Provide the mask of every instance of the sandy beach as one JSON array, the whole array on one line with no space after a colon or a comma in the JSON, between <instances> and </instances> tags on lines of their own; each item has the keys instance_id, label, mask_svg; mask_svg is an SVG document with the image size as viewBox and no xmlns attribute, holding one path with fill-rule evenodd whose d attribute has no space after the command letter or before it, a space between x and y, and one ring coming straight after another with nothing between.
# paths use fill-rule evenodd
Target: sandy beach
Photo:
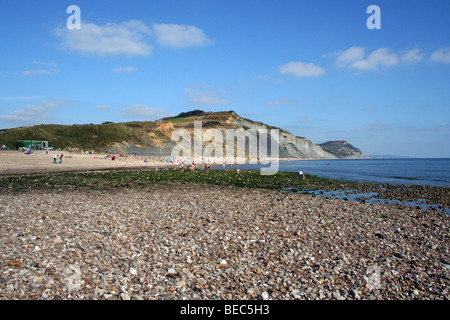
<instances>
[{"instance_id":1,"label":"sandy beach","mask_svg":"<svg viewBox=\"0 0 450 320\"><path fill-rule=\"evenodd\" d=\"M15 151L0 151L0 175L31 173L56 172L85 171L117 169L127 169L140 168L144 169L167 168L175 168L179 166L175 163L166 163L161 161L168 157L147 157L130 155L126 159L115 154L115 161L106 154L87 154L75 153L71 154L63 151L49 151L48 154L41 151L34 151L34 154L28 155L23 152ZM61 163L53 164L53 155L64 155Z\"/></svg>"},{"instance_id":2,"label":"sandy beach","mask_svg":"<svg viewBox=\"0 0 450 320\"><path fill-rule=\"evenodd\" d=\"M34 151L34 154L28 156L25 152L15 151L0 151L0 175L22 174L29 173L66 172L103 170L126 169L154 170L155 168L162 169L179 169L179 161L178 159L172 163L163 162L162 160L167 160L171 156L139 156L129 155L125 158L113 153L109 158L107 154L82 154L79 152L71 154L63 151L50 151L47 153L40 151ZM53 164L53 156L64 154L62 163ZM245 163L246 159L234 159L234 163ZM280 161L298 160L300 159L287 158L276 160ZM188 169L189 161L184 161L184 168ZM211 164L215 164L213 159L206 159L205 163L209 160ZM199 161L197 167L202 166ZM115 156L115 160L112 160L112 156Z\"/></svg>"}]
</instances>

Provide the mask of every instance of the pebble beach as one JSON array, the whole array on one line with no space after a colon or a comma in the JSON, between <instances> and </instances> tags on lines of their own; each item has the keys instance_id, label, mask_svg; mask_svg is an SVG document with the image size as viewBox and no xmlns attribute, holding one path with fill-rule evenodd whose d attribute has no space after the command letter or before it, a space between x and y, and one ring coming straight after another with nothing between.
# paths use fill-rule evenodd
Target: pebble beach
<instances>
[{"instance_id":1,"label":"pebble beach","mask_svg":"<svg viewBox=\"0 0 450 320\"><path fill-rule=\"evenodd\" d=\"M443 300L449 298L450 270L449 235L449 216L440 213L401 206L357 203L339 200L316 198L304 195L279 191L199 184L161 183L138 188L119 188L108 190L73 190L61 189L0 192L0 299L67 300L213 300L220 299L327 300L418 299Z\"/></svg>"}]
</instances>

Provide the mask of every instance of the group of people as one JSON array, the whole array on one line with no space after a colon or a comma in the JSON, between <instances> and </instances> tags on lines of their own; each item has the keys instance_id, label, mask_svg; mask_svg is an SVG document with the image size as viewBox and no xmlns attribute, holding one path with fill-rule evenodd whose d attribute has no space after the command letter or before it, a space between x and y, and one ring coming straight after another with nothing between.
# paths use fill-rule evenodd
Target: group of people
<instances>
[{"instance_id":1,"label":"group of people","mask_svg":"<svg viewBox=\"0 0 450 320\"><path fill-rule=\"evenodd\" d=\"M60 155L54 155L53 158L54 163L53 161L53 163L57 164L57 163L61 164L62 163L62 159L64 155L62 154ZM59 158L59 163L58 161Z\"/></svg>"},{"instance_id":2,"label":"group of people","mask_svg":"<svg viewBox=\"0 0 450 320\"><path fill-rule=\"evenodd\" d=\"M195 171L196 166L197 165L191 162L188 166L188 170L191 171ZM202 163L202 166L206 172L209 172L210 168L210 164L206 164L206 165ZM179 167L180 171L184 171L184 163L182 162L180 162L180 166Z\"/></svg>"}]
</instances>

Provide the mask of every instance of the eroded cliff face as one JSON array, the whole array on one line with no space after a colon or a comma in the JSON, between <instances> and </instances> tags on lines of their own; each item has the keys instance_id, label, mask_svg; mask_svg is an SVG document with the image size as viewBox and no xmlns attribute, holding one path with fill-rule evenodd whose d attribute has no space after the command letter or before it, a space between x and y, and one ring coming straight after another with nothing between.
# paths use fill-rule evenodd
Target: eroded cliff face
<instances>
[{"instance_id":1,"label":"eroded cliff face","mask_svg":"<svg viewBox=\"0 0 450 320\"><path fill-rule=\"evenodd\" d=\"M335 156L323 150L320 146L305 138L297 137L290 134L285 135L283 133L280 137L280 153L282 158L290 158L315 159L324 159L335 158Z\"/></svg>"},{"instance_id":2,"label":"eroded cliff face","mask_svg":"<svg viewBox=\"0 0 450 320\"><path fill-rule=\"evenodd\" d=\"M137 152L142 155L163 155L170 156L175 147L179 155L181 150L186 154L190 154L189 149L194 153L195 145L202 146L202 152L205 157L218 157L228 158L232 157L259 158L286 158L319 159L335 158L336 156L324 150L320 146L305 138L298 137L276 128L239 117L234 111L228 112L202 113L184 117L167 118L158 121L155 130L150 130L140 137L139 141L125 141L117 143L108 147L110 152L120 152L132 154ZM173 134L176 139L172 140Z\"/></svg>"}]
</instances>

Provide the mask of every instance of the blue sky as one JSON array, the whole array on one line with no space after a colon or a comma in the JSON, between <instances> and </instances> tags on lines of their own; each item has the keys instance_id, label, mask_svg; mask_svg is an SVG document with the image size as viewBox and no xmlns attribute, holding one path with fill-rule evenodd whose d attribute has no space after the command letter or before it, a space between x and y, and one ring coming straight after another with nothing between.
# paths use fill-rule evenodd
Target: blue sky
<instances>
[{"instance_id":1,"label":"blue sky","mask_svg":"<svg viewBox=\"0 0 450 320\"><path fill-rule=\"evenodd\" d=\"M63 1L59 0L46 1L1 0L0 19L0 128L10 128L45 123L74 124L154 120L194 109L209 111L235 110L241 116L283 128L296 135L305 137L317 143L333 140L346 140L367 154L393 154L418 157L450 157L450 26L448 19L450 4L448 0L419 1L343 0L224 1L206 0ZM77 5L81 12L81 29L68 30L67 21L70 16L66 9L71 5ZM366 12L370 4L380 7L381 29L369 29L365 22L372 16Z\"/></svg>"}]
</instances>

